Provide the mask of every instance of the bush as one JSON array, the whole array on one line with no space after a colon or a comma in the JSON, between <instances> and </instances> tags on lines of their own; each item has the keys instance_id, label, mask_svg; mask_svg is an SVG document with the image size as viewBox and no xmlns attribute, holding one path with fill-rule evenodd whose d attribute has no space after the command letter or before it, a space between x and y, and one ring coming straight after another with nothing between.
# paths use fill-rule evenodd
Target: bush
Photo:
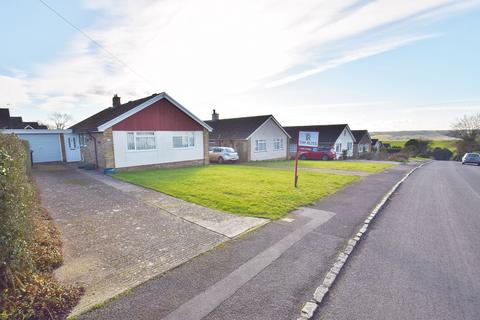
<instances>
[{"instance_id":1,"label":"bush","mask_svg":"<svg viewBox=\"0 0 480 320\"><path fill-rule=\"evenodd\" d=\"M61 244L57 231L47 212L39 206L35 186L28 175L30 163L28 145L14 136L0 134L0 270L0 319L57 319L64 318L77 302L82 292L81 288L64 287L53 278L52 271L62 263Z\"/></svg>"},{"instance_id":2,"label":"bush","mask_svg":"<svg viewBox=\"0 0 480 320\"><path fill-rule=\"evenodd\" d=\"M0 135L0 222L0 260L2 263L0 266L0 285L2 288L12 286L14 281L14 274L20 270L33 270L33 265L28 248L31 241L33 221L31 213L33 206L34 191L29 181L26 170L27 156L27 151L24 144L17 138L12 135Z\"/></svg>"},{"instance_id":3,"label":"bush","mask_svg":"<svg viewBox=\"0 0 480 320\"><path fill-rule=\"evenodd\" d=\"M438 147L433 150L433 156L435 160L450 160L453 156L453 154L449 149L445 148L438 148Z\"/></svg>"},{"instance_id":4,"label":"bush","mask_svg":"<svg viewBox=\"0 0 480 320\"><path fill-rule=\"evenodd\" d=\"M407 151L413 156L417 156L420 155L424 156L428 156L428 152L430 147L431 141L418 139L411 139L406 142L404 146Z\"/></svg>"},{"instance_id":5,"label":"bush","mask_svg":"<svg viewBox=\"0 0 480 320\"><path fill-rule=\"evenodd\" d=\"M402 148L397 146L392 146L394 147L386 148L387 153L390 154L398 153L402 151Z\"/></svg>"}]
</instances>

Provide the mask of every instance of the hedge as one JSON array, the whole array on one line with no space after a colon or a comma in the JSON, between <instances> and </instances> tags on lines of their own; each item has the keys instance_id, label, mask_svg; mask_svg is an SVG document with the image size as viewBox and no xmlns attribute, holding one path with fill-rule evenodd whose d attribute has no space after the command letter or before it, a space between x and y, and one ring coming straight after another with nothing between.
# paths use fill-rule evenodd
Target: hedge
<instances>
[{"instance_id":1,"label":"hedge","mask_svg":"<svg viewBox=\"0 0 480 320\"><path fill-rule=\"evenodd\" d=\"M62 263L61 244L58 231L46 211L40 207L35 185L29 174L30 170L30 154L28 145L13 135L0 134L0 268L0 319L60 319L65 317L78 301L82 292L82 288L63 286L53 278L52 271Z\"/></svg>"}]
</instances>

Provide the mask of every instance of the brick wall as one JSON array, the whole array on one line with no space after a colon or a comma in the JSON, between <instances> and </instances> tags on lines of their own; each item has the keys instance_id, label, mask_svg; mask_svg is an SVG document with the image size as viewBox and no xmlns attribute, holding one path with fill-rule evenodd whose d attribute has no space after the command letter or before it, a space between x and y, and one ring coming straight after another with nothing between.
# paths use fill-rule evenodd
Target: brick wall
<instances>
[{"instance_id":1,"label":"brick wall","mask_svg":"<svg viewBox=\"0 0 480 320\"><path fill-rule=\"evenodd\" d=\"M149 165L135 166L128 167L122 168L118 168L115 170L120 171L131 171L149 169L170 168L188 167L195 166L201 166L205 165L205 160L199 159L201 160L194 160L175 162L156 164ZM208 157L207 160L208 162Z\"/></svg>"},{"instance_id":2,"label":"brick wall","mask_svg":"<svg viewBox=\"0 0 480 320\"><path fill-rule=\"evenodd\" d=\"M209 163L209 149L208 151L209 145L209 133L207 129L203 129L203 137L204 155L203 165L208 165Z\"/></svg>"},{"instance_id":3,"label":"brick wall","mask_svg":"<svg viewBox=\"0 0 480 320\"><path fill-rule=\"evenodd\" d=\"M98 168L114 168L115 166L114 152L112 131L111 127L103 132L97 133L93 133L90 135L84 133L85 139L85 145L81 146L81 153L85 163L90 164L96 164L95 151L95 141L97 148Z\"/></svg>"}]
</instances>

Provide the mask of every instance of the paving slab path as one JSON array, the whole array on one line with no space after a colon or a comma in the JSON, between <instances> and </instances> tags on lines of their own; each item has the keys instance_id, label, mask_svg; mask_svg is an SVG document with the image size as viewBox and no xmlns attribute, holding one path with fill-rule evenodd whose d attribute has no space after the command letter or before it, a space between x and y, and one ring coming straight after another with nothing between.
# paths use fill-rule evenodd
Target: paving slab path
<instances>
[{"instance_id":1,"label":"paving slab path","mask_svg":"<svg viewBox=\"0 0 480 320\"><path fill-rule=\"evenodd\" d=\"M271 222L263 227L235 239L168 272L164 276L153 279L135 288L128 294L100 308L82 315L79 319L180 319L185 320L206 319L210 320L231 319L249 320L262 319L290 320L298 317L305 301L310 300L316 288L322 283L323 279L338 251L363 222L365 218L386 192L412 168L409 164L387 169L384 173L370 175L309 207L299 209L290 214L286 218Z\"/></svg>"},{"instance_id":2,"label":"paving slab path","mask_svg":"<svg viewBox=\"0 0 480 320\"><path fill-rule=\"evenodd\" d=\"M98 173L81 171L68 166L38 166L33 172L38 185L43 206L48 210L58 226L62 235L65 262L55 273L56 277L65 283L77 283L86 287L86 293L72 313L75 316L113 297L177 266L252 228L262 225L269 220L247 217L242 217L220 212L189 203L157 192L118 181Z\"/></svg>"}]
</instances>

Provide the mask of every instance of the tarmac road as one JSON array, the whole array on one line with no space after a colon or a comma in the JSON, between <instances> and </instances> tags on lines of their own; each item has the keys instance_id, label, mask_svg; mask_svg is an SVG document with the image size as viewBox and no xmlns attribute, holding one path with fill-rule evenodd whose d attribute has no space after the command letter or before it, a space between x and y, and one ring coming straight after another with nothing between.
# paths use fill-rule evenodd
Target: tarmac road
<instances>
[{"instance_id":1,"label":"tarmac road","mask_svg":"<svg viewBox=\"0 0 480 320\"><path fill-rule=\"evenodd\" d=\"M454 162L433 162L418 170L408 178L388 205L370 227L366 237L358 246L328 295L315 315L317 319L480 319L480 167L469 166Z\"/></svg>"},{"instance_id":2,"label":"tarmac road","mask_svg":"<svg viewBox=\"0 0 480 320\"><path fill-rule=\"evenodd\" d=\"M168 272L163 276L152 279L102 307L82 315L78 319L171 319L192 320L198 319L211 320L229 319L242 320L263 320L267 319L284 320L297 319L304 302L312 298L314 290L322 281L338 251L357 230L371 210L391 187L411 169L413 165L400 165L380 174L370 175L309 207L289 215L287 220L274 221L259 229L235 239Z\"/></svg>"}]
</instances>

